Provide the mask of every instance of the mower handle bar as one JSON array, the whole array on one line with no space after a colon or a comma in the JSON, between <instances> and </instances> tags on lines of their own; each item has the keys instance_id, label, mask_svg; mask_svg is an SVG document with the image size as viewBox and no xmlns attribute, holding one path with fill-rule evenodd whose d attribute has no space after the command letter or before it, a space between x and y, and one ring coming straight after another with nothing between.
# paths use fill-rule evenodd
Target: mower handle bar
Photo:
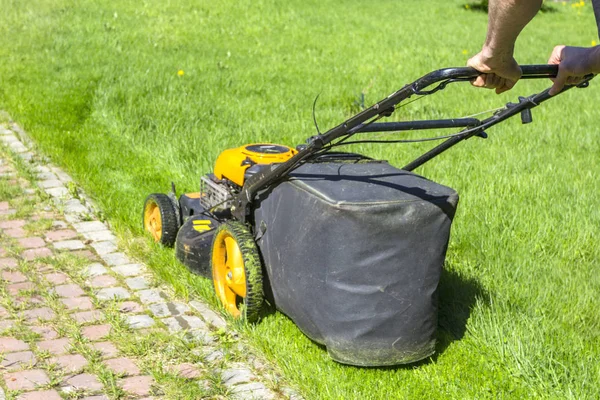
<instances>
[{"instance_id":1,"label":"mower handle bar","mask_svg":"<svg viewBox=\"0 0 600 400\"><path fill-rule=\"evenodd\" d=\"M236 195L233 201L232 214L243 223L251 212L250 205L258 192L279 180L301 163L315 154L333 141L347 134L358 131L360 126L377 117L392 115L396 105L414 95L422 95L431 94L440 89L450 82L472 80L483 73L471 67L455 67L436 70L423 76L412 83L407 85L366 109L324 133L310 138L307 146L292 157L283 163L270 165L247 179L240 193ZM467 131L464 136L459 136L446 141L406 166L405 170L412 170L460 141L481 133L485 129L510 117L525 109L532 108L551 97L547 89L540 93L521 100L519 104L502 113L481 122L480 129ZM553 78L558 74L558 65L522 65L522 79ZM439 86L428 92L422 91L428 87L439 82ZM561 92L568 90L573 86L565 86Z\"/></svg>"}]
</instances>

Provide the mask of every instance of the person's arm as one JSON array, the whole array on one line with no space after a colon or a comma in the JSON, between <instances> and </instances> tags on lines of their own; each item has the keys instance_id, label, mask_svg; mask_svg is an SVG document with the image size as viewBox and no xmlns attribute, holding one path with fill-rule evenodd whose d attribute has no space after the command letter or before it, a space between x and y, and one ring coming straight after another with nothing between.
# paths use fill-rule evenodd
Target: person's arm
<instances>
[{"instance_id":1,"label":"person's arm","mask_svg":"<svg viewBox=\"0 0 600 400\"><path fill-rule=\"evenodd\" d=\"M488 29L486 39L482 50L468 61L467 65L487 74L481 75L472 82L474 86L490 88L495 88L497 93L501 93L512 88L521 75L521 71L513 56L516 39L522 30L527 25L540 9L543 0L489 0Z\"/></svg>"},{"instance_id":2,"label":"person's arm","mask_svg":"<svg viewBox=\"0 0 600 400\"><path fill-rule=\"evenodd\" d=\"M600 37L600 0L592 0L592 4L595 16L599 34Z\"/></svg>"}]
</instances>

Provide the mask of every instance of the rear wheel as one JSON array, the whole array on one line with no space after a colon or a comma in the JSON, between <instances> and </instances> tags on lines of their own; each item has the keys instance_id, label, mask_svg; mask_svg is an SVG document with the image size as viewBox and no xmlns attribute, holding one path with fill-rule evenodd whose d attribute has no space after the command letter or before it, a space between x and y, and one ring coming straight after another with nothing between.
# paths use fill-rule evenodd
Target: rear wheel
<instances>
[{"instance_id":1,"label":"rear wheel","mask_svg":"<svg viewBox=\"0 0 600 400\"><path fill-rule=\"evenodd\" d=\"M220 301L228 313L237 318L242 318L249 322L258 321L263 302L263 287L262 268L260 258L256 244L252 235L245 225L237 221L230 221L223 224L217 229L213 242L211 260L211 266L215 291Z\"/></svg>"},{"instance_id":2,"label":"rear wheel","mask_svg":"<svg viewBox=\"0 0 600 400\"><path fill-rule=\"evenodd\" d=\"M172 247L175 241L179 227L176 211L170 198L164 194L151 194L145 199L143 214L143 221L144 229L151 234L155 242L160 243L165 246Z\"/></svg>"}]
</instances>

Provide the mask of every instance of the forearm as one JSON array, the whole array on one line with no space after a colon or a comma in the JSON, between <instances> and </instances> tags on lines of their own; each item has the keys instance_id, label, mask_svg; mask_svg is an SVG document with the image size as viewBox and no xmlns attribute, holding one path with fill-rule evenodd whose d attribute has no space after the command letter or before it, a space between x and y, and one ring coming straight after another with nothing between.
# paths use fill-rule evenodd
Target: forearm
<instances>
[{"instance_id":1,"label":"forearm","mask_svg":"<svg viewBox=\"0 0 600 400\"><path fill-rule=\"evenodd\" d=\"M488 29L483 51L488 55L512 57L516 40L518 36L523 29L538 12L542 4L542 0L489 0L489 6Z\"/></svg>"},{"instance_id":2,"label":"forearm","mask_svg":"<svg viewBox=\"0 0 600 400\"><path fill-rule=\"evenodd\" d=\"M592 3L598 29L599 35L600 37L600 0L592 0Z\"/></svg>"}]
</instances>

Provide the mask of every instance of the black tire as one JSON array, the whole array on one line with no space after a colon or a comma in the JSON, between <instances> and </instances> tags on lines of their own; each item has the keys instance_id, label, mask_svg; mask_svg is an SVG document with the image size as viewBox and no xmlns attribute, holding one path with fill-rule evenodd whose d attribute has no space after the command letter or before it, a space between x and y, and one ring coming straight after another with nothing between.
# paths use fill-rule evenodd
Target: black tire
<instances>
[{"instance_id":1,"label":"black tire","mask_svg":"<svg viewBox=\"0 0 600 400\"><path fill-rule=\"evenodd\" d=\"M257 246L252 235L246 225L237 221L229 221L219 226L215 233L211 253L211 269L213 277L213 283L217 297L228 312L235 317L239 317L250 323L258 321L264 301L262 265ZM229 255L225 242L225 238L233 238L241 255L245 281L245 295L241 295L233 289L235 285L227 286L226 273L233 271L226 266ZM235 302L230 298L232 292L235 297Z\"/></svg>"},{"instance_id":2,"label":"black tire","mask_svg":"<svg viewBox=\"0 0 600 400\"><path fill-rule=\"evenodd\" d=\"M179 227L178 217L174 206L171 200L166 194L155 193L149 195L145 201L142 216L144 230L150 233L155 241L165 246L170 247L174 245Z\"/></svg>"}]
</instances>

